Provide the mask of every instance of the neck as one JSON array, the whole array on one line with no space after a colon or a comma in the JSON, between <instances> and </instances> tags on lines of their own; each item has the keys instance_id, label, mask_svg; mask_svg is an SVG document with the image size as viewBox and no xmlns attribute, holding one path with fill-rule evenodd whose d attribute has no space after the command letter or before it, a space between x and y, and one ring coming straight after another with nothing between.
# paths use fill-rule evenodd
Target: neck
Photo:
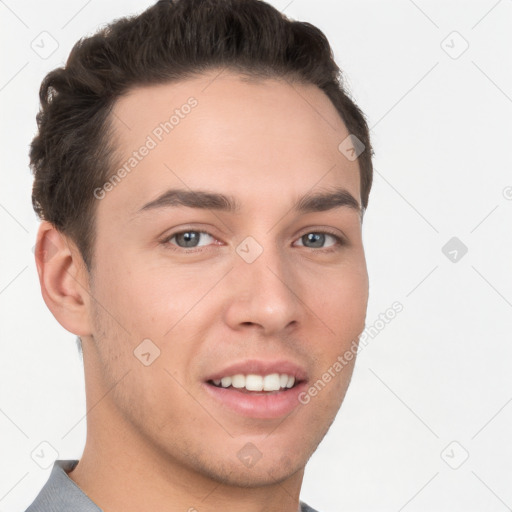
<instances>
[{"instance_id":1,"label":"neck","mask_svg":"<svg viewBox=\"0 0 512 512\"><path fill-rule=\"evenodd\" d=\"M121 436L117 430L117 442L99 438L95 430L88 427L88 437L82 458L69 477L87 494L90 499L102 509L111 512L137 512L144 509L165 512L183 511L194 512L212 512L220 510L244 512L261 512L265 511L296 512L299 506L299 495L303 474L303 470L285 482L258 488L243 488L231 486L195 472L168 459L164 461L159 455L151 450L138 446L135 439L125 432Z\"/></svg>"}]
</instances>

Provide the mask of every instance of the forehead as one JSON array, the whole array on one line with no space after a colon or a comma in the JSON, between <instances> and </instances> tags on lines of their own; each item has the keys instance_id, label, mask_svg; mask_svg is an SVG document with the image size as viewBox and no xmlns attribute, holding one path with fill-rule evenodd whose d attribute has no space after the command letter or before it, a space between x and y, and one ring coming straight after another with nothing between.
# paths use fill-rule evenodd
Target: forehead
<instances>
[{"instance_id":1,"label":"forehead","mask_svg":"<svg viewBox=\"0 0 512 512\"><path fill-rule=\"evenodd\" d=\"M216 191L229 189L235 194L250 196L259 193L288 190L297 197L304 188L338 186L343 185L359 200L359 169L357 161L350 161L338 150L338 146L349 134L340 116L326 95L316 86L288 82L283 79L245 80L239 75L227 72L212 71L191 79L167 84L137 87L115 102L112 118L121 165L134 158L138 159L122 187L117 187L112 195L133 192L141 197L139 204L159 194L164 187L209 188ZM144 157L132 155L147 146Z\"/></svg>"}]
</instances>

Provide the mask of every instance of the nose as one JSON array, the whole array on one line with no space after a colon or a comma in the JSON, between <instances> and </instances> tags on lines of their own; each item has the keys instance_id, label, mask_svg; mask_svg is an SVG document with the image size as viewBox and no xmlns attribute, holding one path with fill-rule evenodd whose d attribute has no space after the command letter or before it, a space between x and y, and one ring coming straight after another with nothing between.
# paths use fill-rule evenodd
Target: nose
<instances>
[{"instance_id":1,"label":"nose","mask_svg":"<svg viewBox=\"0 0 512 512\"><path fill-rule=\"evenodd\" d=\"M234 330L249 328L259 329L263 335L270 335L298 325L301 320L300 316L303 312L303 303L300 298L299 288L300 284L294 275L293 267L285 261L285 256L277 249L265 249L258 258L250 263L241 257L236 256L235 268L230 273L228 305L224 311L226 323Z\"/></svg>"}]
</instances>

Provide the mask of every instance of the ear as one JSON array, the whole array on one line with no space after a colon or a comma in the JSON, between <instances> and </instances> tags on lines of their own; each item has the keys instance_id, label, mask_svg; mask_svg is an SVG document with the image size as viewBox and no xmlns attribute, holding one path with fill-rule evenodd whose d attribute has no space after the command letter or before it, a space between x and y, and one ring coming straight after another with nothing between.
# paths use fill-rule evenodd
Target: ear
<instances>
[{"instance_id":1,"label":"ear","mask_svg":"<svg viewBox=\"0 0 512 512\"><path fill-rule=\"evenodd\" d=\"M60 232L49 222L43 221L38 230L35 252L35 258L43 298L46 304L58 322L67 330L79 336L86 336L91 334L89 315L90 296L89 291L89 274L85 264L75 244L67 237Z\"/></svg>"}]
</instances>

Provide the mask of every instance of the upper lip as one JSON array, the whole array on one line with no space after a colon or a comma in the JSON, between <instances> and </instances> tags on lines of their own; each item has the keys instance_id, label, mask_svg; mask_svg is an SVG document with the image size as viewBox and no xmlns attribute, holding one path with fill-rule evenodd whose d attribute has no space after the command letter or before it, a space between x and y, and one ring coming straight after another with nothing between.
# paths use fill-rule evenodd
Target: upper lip
<instances>
[{"instance_id":1,"label":"upper lip","mask_svg":"<svg viewBox=\"0 0 512 512\"><path fill-rule=\"evenodd\" d=\"M271 360L251 359L230 364L222 369L211 374L204 380L209 381L221 379L224 377L240 374L246 375L251 374L265 376L273 374L286 374L295 377L296 382L306 380L307 376L306 370L300 365L289 360Z\"/></svg>"}]
</instances>

